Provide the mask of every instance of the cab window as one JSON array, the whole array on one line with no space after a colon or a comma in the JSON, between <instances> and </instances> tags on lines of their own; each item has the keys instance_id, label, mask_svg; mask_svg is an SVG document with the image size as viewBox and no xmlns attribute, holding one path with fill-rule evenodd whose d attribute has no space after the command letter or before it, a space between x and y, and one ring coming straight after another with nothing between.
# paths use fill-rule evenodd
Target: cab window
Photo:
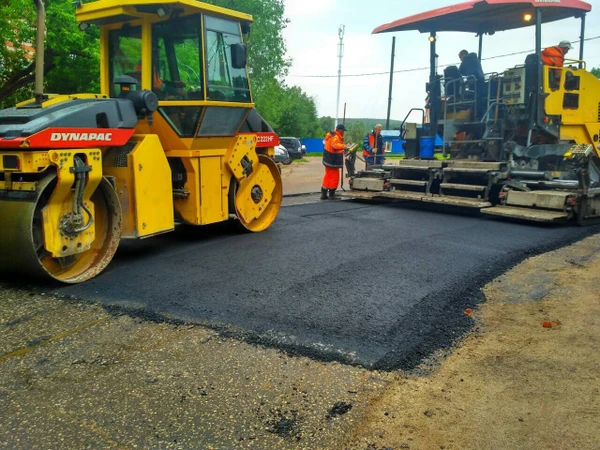
<instances>
[{"instance_id":1,"label":"cab window","mask_svg":"<svg viewBox=\"0 0 600 450\"><path fill-rule=\"evenodd\" d=\"M239 22L210 16L205 16L206 42L206 63L208 92L207 96L209 100L250 103L251 99L246 67L240 68L235 68L232 59L232 48L242 43L242 39Z\"/></svg>"},{"instance_id":2,"label":"cab window","mask_svg":"<svg viewBox=\"0 0 600 450\"><path fill-rule=\"evenodd\" d=\"M160 99L203 99L203 85L202 81L203 75L201 63L201 28L200 15L194 15L185 18L154 24L152 33L153 39L153 59L152 89Z\"/></svg>"},{"instance_id":3,"label":"cab window","mask_svg":"<svg viewBox=\"0 0 600 450\"><path fill-rule=\"evenodd\" d=\"M136 71L136 67L141 59L141 27L131 27L127 26L117 30L112 30L109 34L109 76L110 96L115 97L119 94L120 88L114 84L114 80L121 75L127 75L135 77L140 82L140 73Z\"/></svg>"}]
</instances>

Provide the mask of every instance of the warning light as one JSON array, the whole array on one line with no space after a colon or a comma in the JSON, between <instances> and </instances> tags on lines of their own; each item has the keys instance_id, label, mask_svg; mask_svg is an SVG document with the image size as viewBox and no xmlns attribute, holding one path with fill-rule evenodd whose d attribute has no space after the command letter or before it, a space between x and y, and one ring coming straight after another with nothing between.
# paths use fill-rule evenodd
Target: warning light
<instances>
[{"instance_id":1,"label":"warning light","mask_svg":"<svg viewBox=\"0 0 600 450\"><path fill-rule=\"evenodd\" d=\"M429 42L431 42L432 43L436 41L436 37L431 35L428 38Z\"/></svg>"},{"instance_id":2,"label":"warning light","mask_svg":"<svg viewBox=\"0 0 600 450\"><path fill-rule=\"evenodd\" d=\"M527 14L524 15L524 19L526 22L530 22L532 19L532 14L527 13Z\"/></svg>"}]
</instances>

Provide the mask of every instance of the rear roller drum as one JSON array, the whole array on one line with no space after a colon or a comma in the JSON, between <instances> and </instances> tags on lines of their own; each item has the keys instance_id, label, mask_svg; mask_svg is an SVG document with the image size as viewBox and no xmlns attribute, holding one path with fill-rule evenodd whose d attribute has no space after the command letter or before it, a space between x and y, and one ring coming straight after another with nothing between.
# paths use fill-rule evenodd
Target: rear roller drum
<instances>
[{"instance_id":1,"label":"rear roller drum","mask_svg":"<svg viewBox=\"0 0 600 450\"><path fill-rule=\"evenodd\" d=\"M100 273L109 263L117 250L121 233L121 211L119 201L113 188L107 180L103 179L91 198L95 211L92 225L95 229L95 238L90 248L75 255L64 257L54 257L44 248L43 216L42 211L47 204L56 185L56 175L50 175L39 182L37 193L19 194L21 196L0 199L0 220L4 235L0 242L0 271L5 272L16 272L26 276L47 277L66 283L78 283L89 279Z\"/></svg>"}]
</instances>

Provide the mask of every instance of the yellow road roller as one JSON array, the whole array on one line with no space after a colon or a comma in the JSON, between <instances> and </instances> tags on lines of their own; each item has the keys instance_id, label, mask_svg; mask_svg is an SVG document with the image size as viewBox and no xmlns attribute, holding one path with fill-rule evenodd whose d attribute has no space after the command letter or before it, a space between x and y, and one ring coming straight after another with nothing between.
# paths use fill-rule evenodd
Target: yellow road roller
<instances>
[{"instance_id":1,"label":"yellow road roller","mask_svg":"<svg viewBox=\"0 0 600 450\"><path fill-rule=\"evenodd\" d=\"M200 226L234 220L250 233L267 229L278 215L282 197L282 181L273 157L278 137L254 108L247 70L247 49L243 38L250 30L252 16L192 0L101 0L76 6L76 15L82 31L91 25L100 27L101 93L91 94L54 95L43 93L44 1L36 0L38 19L36 97L0 112L0 271L52 278L65 283L78 283L96 276L109 264L122 239L142 239L174 230L176 223Z\"/></svg>"}]
</instances>

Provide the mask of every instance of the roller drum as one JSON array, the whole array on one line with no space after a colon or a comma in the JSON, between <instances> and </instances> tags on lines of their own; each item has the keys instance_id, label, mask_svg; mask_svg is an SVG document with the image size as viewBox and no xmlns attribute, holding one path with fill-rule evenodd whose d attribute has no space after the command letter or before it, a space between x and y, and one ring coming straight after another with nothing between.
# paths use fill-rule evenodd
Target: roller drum
<instances>
[{"instance_id":1,"label":"roller drum","mask_svg":"<svg viewBox=\"0 0 600 450\"><path fill-rule=\"evenodd\" d=\"M74 256L63 258L53 257L44 247L42 212L49 200L55 185L56 176L52 174L45 177L38 184L36 192L14 191L4 191L0 193L0 229L3 235L0 241L0 273L17 273L25 277L50 278L66 283L78 283L89 279L97 275L108 265L115 253L119 243L121 231L121 211L118 199L111 184L104 178L90 199L95 204L94 224L96 238L90 248Z\"/></svg>"}]
</instances>

